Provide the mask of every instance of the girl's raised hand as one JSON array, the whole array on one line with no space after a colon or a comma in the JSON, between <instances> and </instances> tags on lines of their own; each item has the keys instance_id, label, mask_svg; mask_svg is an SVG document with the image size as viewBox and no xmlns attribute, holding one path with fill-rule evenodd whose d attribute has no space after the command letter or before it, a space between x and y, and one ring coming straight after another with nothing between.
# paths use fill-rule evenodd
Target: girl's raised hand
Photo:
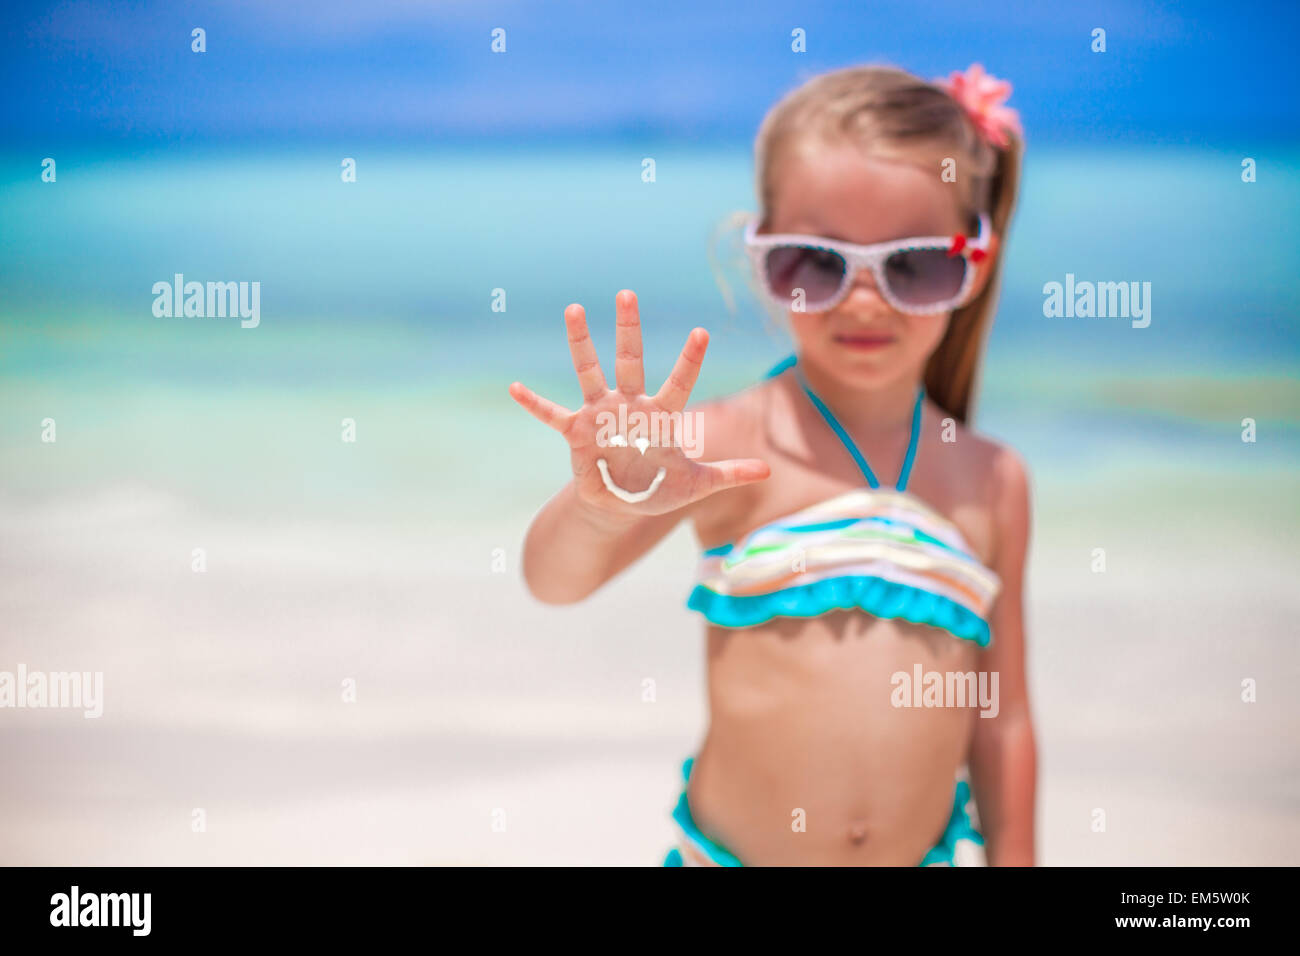
<instances>
[{"instance_id":1,"label":"girl's raised hand","mask_svg":"<svg viewBox=\"0 0 1300 956\"><path fill-rule=\"evenodd\" d=\"M602 372L581 305L573 304L564 311L570 350L585 401L575 412L538 395L517 381L510 386L510 395L536 418L559 432L570 446L575 490L581 501L600 511L623 515L665 514L723 490L768 478L769 466L760 459L734 459L704 463L687 456L680 443L684 415L701 415L684 409L697 379L708 342L708 333L702 327L692 330L667 380L653 397L645 393L641 329L636 295L625 289L616 296L616 388L610 389ZM653 423L648 436L637 436L636 422ZM601 471L623 494L609 490ZM626 421L630 435L618 430ZM700 435L699 427L686 434Z\"/></svg>"}]
</instances>

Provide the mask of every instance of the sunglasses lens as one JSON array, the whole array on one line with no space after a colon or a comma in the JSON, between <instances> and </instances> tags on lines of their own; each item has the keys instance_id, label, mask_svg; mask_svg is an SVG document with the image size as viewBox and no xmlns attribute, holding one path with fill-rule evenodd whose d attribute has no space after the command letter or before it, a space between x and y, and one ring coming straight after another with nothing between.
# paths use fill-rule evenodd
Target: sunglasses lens
<instances>
[{"instance_id":1,"label":"sunglasses lens","mask_svg":"<svg viewBox=\"0 0 1300 956\"><path fill-rule=\"evenodd\" d=\"M791 302L796 289L803 289L805 307L814 312L812 307L832 299L841 286L846 270L846 263L839 254L824 249L799 246L780 246L769 251L765 262L768 286L775 297Z\"/></svg>"},{"instance_id":2,"label":"sunglasses lens","mask_svg":"<svg viewBox=\"0 0 1300 956\"><path fill-rule=\"evenodd\" d=\"M886 260L884 270L889 289L895 298L906 305L921 307L949 302L955 298L961 290L966 273L967 261L964 256L949 256L944 249L917 249L895 253Z\"/></svg>"}]
</instances>

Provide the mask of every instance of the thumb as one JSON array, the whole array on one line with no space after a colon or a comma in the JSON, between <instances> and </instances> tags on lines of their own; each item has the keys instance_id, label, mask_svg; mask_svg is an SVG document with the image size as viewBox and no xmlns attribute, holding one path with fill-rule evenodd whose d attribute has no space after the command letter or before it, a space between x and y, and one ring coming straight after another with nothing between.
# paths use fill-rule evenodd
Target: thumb
<instances>
[{"instance_id":1,"label":"thumb","mask_svg":"<svg viewBox=\"0 0 1300 956\"><path fill-rule=\"evenodd\" d=\"M732 459L700 464L695 486L694 500L742 485L767 479L770 475L770 467L763 459Z\"/></svg>"}]
</instances>

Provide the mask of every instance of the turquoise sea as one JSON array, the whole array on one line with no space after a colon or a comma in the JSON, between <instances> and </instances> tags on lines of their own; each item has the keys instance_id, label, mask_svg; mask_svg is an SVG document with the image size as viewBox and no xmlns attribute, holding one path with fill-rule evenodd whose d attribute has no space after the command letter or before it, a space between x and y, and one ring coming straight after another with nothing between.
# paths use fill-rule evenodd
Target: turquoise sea
<instances>
[{"instance_id":1,"label":"turquoise sea","mask_svg":"<svg viewBox=\"0 0 1300 956\"><path fill-rule=\"evenodd\" d=\"M396 390L441 395L475 423L468 433L490 443L496 414L515 415L504 388L516 377L565 401L575 397L560 324L565 304L585 303L600 347L612 345L612 298L623 286L637 290L643 307L650 377L665 374L686 331L698 323L714 334L700 397L740 387L789 350L747 291L739 289L737 314L728 314L705 255L710 230L732 210L752 209L752 162L747 148L627 145L549 146L533 143L488 149L90 149L57 154L56 182L41 182L41 156L7 154L0 162L0 375L7 401L28 413L0 421L7 446L45 416L30 400L64 383L99 404L149 391L230 416L251 401L269 415L268 394L372 396ZM1222 441L1252 416L1267 439L1250 448L1251 463L1295 461L1300 442L1300 289L1293 252L1300 240L1300 150L1258 151L1256 182L1242 182L1240 155L1228 151L1119 148L1093 152L1036 150L1031 147L978 409L981 427L1015 441L1031 457L1068 466L1152 455L1224 456ZM233 318L154 318L152 286L178 273L190 280L261 282L261 326L243 330ZM1151 282L1151 325L1139 330L1122 318L1045 318L1042 287L1069 274L1079 280ZM343 157L356 159L356 183L340 179ZM641 180L645 157L655 159L655 182ZM504 290L506 311L492 311L496 289Z\"/></svg>"},{"instance_id":2,"label":"turquoise sea","mask_svg":"<svg viewBox=\"0 0 1300 956\"><path fill-rule=\"evenodd\" d=\"M542 145L490 149L55 151L57 182L41 183L41 154L0 157L0 663L104 672L107 707L89 734L79 714L23 712L0 728L0 750L41 773L10 773L0 794L0 859L21 863L650 863L662 858L679 767L706 721L700 625L684 609L696 547L684 527L596 595L574 607L542 607L519 579L520 542L536 508L568 478L564 443L514 405L505 389L516 378L564 403L578 398L562 329L564 306L584 302L601 352L613 348L613 295L626 286L640 294L650 381L666 373L688 329L703 324L713 337L697 397L744 387L789 350L746 292L729 315L705 257L709 230L731 210L752 208L752 166L746 149ZM975 424L1019 450L1034 472L1034 525L1025 601L1041 780L1042 861L1055 864L1287 863L1298 845L1294 620L1300 507L1300 296L1293 256L1300 234L1300 151L1253 150L1259 180L1242 183L1240 154L1205 149L1042 151L1031 148ZM244 330L236 318L155 318L152 286L179 273L194 281L261 282L260 325ZM1151 282L1151 321L1044 318L1042 286L1070 274L1081 280ZM190 832L193 806L211 811L212 834ZM1103 840L1088 827L1096 806L1111 815ZM509 839L489 826L496 807L510 814ZM360 688L357 706L339 702L343 679ZM1259 704L1241 702L1245 678L1259 681ZM340 182L342 158L356 158L357 183ZM643 702L647 674L659 687L656 707ZM656 182L641 182L643 158L656 159ZM356 443L340 441L345 418L356 422Z\"/></svg>"}]
</instances>

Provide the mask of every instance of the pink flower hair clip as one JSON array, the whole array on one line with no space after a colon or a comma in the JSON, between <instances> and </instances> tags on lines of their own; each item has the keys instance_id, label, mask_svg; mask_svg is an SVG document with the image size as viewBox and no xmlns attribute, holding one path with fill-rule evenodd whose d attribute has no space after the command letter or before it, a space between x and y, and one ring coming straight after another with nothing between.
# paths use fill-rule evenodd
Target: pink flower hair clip
<instances>
[{"instance_id":1,"label":"pink flower hair clip","mask_svg":"<svg viewBox=\"0 0 1300 956\"><path fill-rule=\"evenodd\" d=\"M985 73L981 64L971 64L965 73L953 72L947 80L939 79L934 82L961 104L983 137L998 148L1006 148L1010 143L1007 132L1022 133L1018 112L1004 104L1012 92L1011 84Z\"/></svg>"}]
</instances>

